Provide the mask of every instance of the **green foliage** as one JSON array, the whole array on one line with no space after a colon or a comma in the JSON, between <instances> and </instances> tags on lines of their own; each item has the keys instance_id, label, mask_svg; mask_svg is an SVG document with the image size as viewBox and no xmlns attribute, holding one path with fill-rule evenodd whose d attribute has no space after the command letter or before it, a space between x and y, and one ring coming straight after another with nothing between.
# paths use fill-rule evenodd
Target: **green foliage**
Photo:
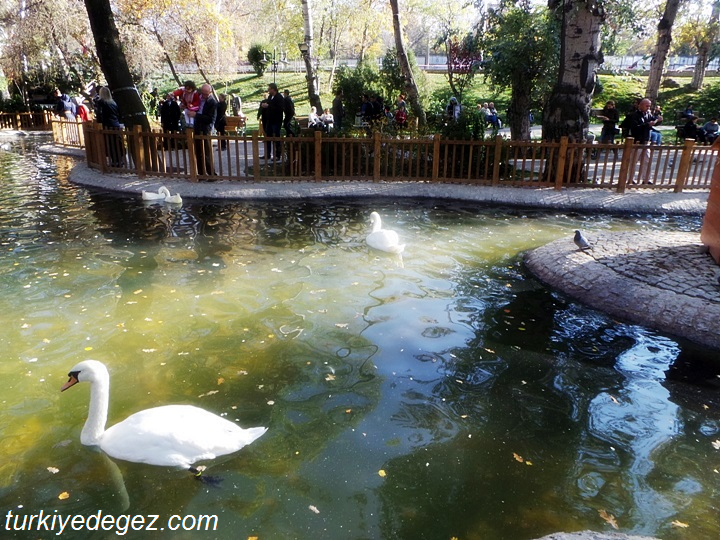
<instances>
[{"instance_id":1,"label":"green foliage","mask_svg":"<svg viewBox=\"0 0 720 540\"><path fill-rule=\"evenodd\" d=\"M488 31L483 38L483 46L487 53L482 64L485 80L489 82L492 89L530 87L533 106L541 110L544 99L549 95L557 77L560 50L558 21L550 15L545 8L513 7L491 13ZM516 38L523 35L523 39Z\"/></svg>"},{"instance_id":2,"label":"green foliage","mask_svg":"<svg viewBox=\"0 0 720 540\"><path fill-rule=\"evenodd\" d=\"M255 43L249 48L247 58L249 63L250 63L258 77L262 77L269 64L264 51L268 50L268 46L261 43Z\"/></svg>"},{"instance_id":3,"label":"green foliage","mask_svg":"<svg viewBox=\"0 0 720 540\"><path fill-rule=\"evenodd\" d=\"M714 117L720 118L720 81L717 81L711 84L705 85L701 91L697 93L695 98L690 99L701 116L707 120ZM685 105L677 107L680 109Z\"/></svg>"},{"instance_id":4,"label":"green foliage","mask_svg":"<svg viewBox=\"0 0 720 540\"><path fill-rule=\"evenodd\" d=\"M598 108L602 108L607 100L615 100L616 106L622 117L623 113L629 110L633 102L638 98L644 96L646 82L644 80L633 76L621 76L599 75L599 83L593 97L593 107Z\"/></svg>"},{"instance_id":5,"label":"green foliage","mask_svg":"<svg viewBox=\"0 0 720 540\"><path fill-rule=\"evenodd\" d=\"M346 113L346 123L353 122L355 113L359 111L362 102L361 98L363 94L373 94L383 96L385 90L384 85L379 72L373 62L363 62L354 69L345 66L341 66L336 73L333 91L342 90Z\"/></svg>"}]
</instances>

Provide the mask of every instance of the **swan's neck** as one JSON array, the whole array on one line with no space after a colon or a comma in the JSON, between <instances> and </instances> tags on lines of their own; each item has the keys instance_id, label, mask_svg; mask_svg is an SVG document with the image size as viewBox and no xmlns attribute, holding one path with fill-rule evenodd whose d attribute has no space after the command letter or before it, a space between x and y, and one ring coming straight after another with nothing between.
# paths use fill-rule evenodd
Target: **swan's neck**
<instances>
[{"instance_id":1,"label":"swan's neck","mask_svg":"<svg viewBox=\"0 0 720 540\"><path fill-rule=\"evenodd\" d=\"M104 432L107 419L109 395L109 377L106 375L97 378L91 385L88 417L81 433L81 443L85 445L98 445L101 438Z\"/></svg>"},{"instance_id":2,"label":"swan's neck","mask_svg":"<svg viewBox=\"0 0 720 540\"><path fill-rule=\"evenodd\" d=\"M376 232L380 231L382 227L382 223L380 218L378 218L373 221L372 232Z\"/></svg>"}]
</instances>

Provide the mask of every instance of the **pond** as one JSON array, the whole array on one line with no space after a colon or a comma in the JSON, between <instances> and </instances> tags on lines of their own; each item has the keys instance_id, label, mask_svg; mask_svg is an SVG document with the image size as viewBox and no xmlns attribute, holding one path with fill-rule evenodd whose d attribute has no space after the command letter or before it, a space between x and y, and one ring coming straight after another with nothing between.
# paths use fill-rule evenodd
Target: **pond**
<instances>
[{"instance_id":1,"label":"pond","mask_svg":"<svg viewBox=\"0 0 720 540\"><path fill-rule=\"evenodd\" d=\"M139 198L90 191L67 182L73 159L36 153L37 138L27 137L0 151L0 281L0 342L5 351L0 366L0 526L3 538L51 537L54 533L12 531L29 515L158 515L154 528L202 523L198 516L217 516L214 531L175 531L172 538L349 539L530 539L557 531L614 530L675 538L719 538L717 513L720 429L717 392L718 365L692 345L636 325L624 324L548 290L523 270L522 252L583 230L699 230L700 218L590 215L445 203L382 200L263 202L187 202L181 207L143 203ZM223 480L217 488L195 480L185 471L113 460L78 441L88 408L89 384L59 394L70 367L86 357L103 361L111 372L109 426L139 409L183 402L204 408L246 427L268 426L268 433L242 451L207 463L208 473ZM402 258L369 251L364 242L373 209L408 244ZM115 532L68 531L70 538L116 537ZM131 538L155 538L159 532L126 530Z\"/></svg>"}]
</instances>

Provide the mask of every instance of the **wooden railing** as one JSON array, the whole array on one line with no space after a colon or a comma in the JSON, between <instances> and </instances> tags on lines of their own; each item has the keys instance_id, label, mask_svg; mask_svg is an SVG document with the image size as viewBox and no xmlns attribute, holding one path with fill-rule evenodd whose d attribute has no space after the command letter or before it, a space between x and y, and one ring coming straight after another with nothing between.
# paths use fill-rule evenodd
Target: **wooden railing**
<instances>
[{"instance_id":1,"label":"wooden railing","mask_svg":"<svg viewBox=\"0 0 720 540\"><path fill-rule=\"evenodd\" d=\"M540 187L591 187L610 188L622 192L635 186L638 168L637 151L641 148L650 153L650 178L653 183L636 187L681 191L687 188L709 188L718 153L707 146L698 146L690 139L680 146L633 146L633 139L628 139L621 145L570 143L566 137L555 143L510 141L497 136L494 140L472 141L443 139L438 135L425 138L394 138L375 133L369 137L348 138L323 136L319 131L310 137L209 136L197 135L190 130L185 133L142 132L138 126L134 131L102 129L98 124L82 124L88 165L104 171L134 173L140 177L149 176L185 178L191 181L213 180L256 181L288 180L295 181L419 181L499 186ZM67 131L57 130L68 141L70 126L61 122ZM282 157L278 160L269 159L271 153ZM211 163L211 170L203 170L206 162Z\"/></svg>"},{"instance_id":2,"label":"wooden railing","mask_svg":"<svg viewBox=\"0 0 720 540\"><path fill-rule=\"evenodd\" d=\"M0 130L38 130L49 129L52 115L49 111L43 111L39 112L7 113L0 113Z\"/></svg>"},{"instance_id":3,"label":"wooden railing","mask_svg":"<svg viewBox=\"0 0 720 540\"><path fill-rule=\"evenodd\" d=\"M58 118L52 118L50 122L54 143L61 146L75 148L85 148L85 138L83 130L83 122L78 118L75 120L70 120Z\"/></svg>"}]
</instances>

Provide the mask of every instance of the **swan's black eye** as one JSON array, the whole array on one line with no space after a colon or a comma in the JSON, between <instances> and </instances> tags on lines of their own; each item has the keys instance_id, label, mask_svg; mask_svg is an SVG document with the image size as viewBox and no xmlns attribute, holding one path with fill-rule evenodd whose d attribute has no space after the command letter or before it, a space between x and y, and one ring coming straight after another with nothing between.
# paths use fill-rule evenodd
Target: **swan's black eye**
<instances>
[{"instance_id":1,"label":"swan's black eye","mask_svg":"<svg viewBox=\"0 0 720 540\"><path fill-rule=\"evenodd\" d=\"M75 371L73 372L69 372L68 375L69 378L73 378L78 379L80 371Z\"/></svg>"}]
</instances>

